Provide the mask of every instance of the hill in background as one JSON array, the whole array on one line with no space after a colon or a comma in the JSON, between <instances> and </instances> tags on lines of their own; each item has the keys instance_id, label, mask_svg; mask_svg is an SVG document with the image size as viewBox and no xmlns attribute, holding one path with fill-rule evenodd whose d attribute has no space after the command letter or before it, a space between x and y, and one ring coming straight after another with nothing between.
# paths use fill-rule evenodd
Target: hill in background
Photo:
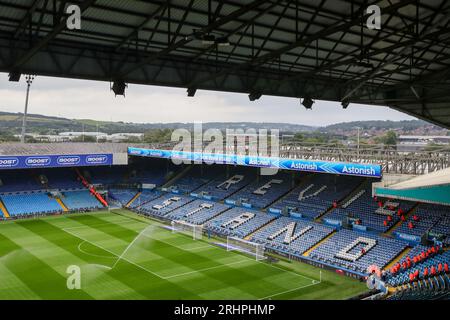
<instances>
[{"instance_id":1,"label":"hill in background","mask_svg":"<svg viewBox=\"0 0 450 320\"><path fill-rule=\"evenodd\" d=\"M332 139L345 140L350 137L356 137L358 130L362 138L372 138L384 135L389 131L393 131L398 135L404 134L417 135L447 135L450 131L420 120L410 121L361 121L340 123L322 127L316 127L298 124L234 122L230 123L212 122L201 124L204 130L212 128L221 130L230 129L244 129L253 128L257 130L262 129L279 129L282 134L319 138L319 141L328 141ZM193 129L193 123L132 123L99 121L87 119L71 119L33 114L29 114L27 122L27 134L56 135L62 132L103 132L108 134L119 133L143 133L152 135L155 131L157 136L170 136L170 130L180 128ZM22 123L22 113L14 113L0 112L0 141L12 141L14 135L20 134Z\"/></svg>"}]
</instances>

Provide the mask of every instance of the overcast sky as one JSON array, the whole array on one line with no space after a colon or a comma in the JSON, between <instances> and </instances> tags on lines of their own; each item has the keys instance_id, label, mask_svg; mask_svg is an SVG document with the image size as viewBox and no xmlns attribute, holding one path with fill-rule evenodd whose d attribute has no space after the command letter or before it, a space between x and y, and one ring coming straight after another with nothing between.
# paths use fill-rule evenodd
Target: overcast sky
<instances>
[{"instance_id":1,"label":"overcast sky","mask_svg":"<svg viewBox=\"0 0 450 320\"><path fill-rule=\"evenodd\" d=\"M109 83L103 82L75 80L45 77L37 77L32 85L29 108L29 113L33 113L77 119L85 118L106 121L145 122L151 123L160 122L191 122L195 121L210 122L235 122L239 121L260 122L276 122L300 124L319 126L342 122L362 120L407 120L413 118L385 107L364 106L351 104L347 110L343 110L339 103L316 101L312 110L306 110L300 106L298 99L264 96L256 102L249 102L247 95L206 91L198 91L194 98L186 97L186 89L180 89L129 84L125 98L121 96L115 97L109 89ZM0 111L13 112L23 112L25 98L26 84L23 76L19 83L9 82L6 73L0 73Z\"/></svg>"}]
</instances>

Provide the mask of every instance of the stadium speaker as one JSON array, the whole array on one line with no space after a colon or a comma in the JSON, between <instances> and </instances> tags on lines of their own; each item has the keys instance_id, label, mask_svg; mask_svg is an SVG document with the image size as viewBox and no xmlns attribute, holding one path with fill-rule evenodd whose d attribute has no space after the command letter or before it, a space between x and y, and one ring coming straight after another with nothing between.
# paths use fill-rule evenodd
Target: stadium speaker
<instances>
[{"instance_id":1,"label":"stadium speaker","mask_svg":"<svg viewBox=\"0 0 450 320\"><path fill-rule=\"evenodd\" d=\"M215 44L216 40L215 36L210 34L205 34L204 36L203 34L202 40L202 44L205 45L211 45Z\"/></svg>"},{"instance_id":2,"label":"stadium speaker","mask_svg":"<svg viewBox=\"0 0 450 320\"><path fill-rule=\"evenodd\" d=\"M113 82L111 89L114 93L117 97L117 95L121 95L125 96L125 91L127 87L126 83L122 80L117 80Z\"/></svg>"},{"instance_id":3,"label":"stadium speaker","mask_svg":"<svg viewBox=\"0 0 450 320\"><path fill-rule=\"evenodd\" d=\"M21 77L21 73L19 72L10 72L8 78L9 76L9 81L12 82L19 82Z\"/></svg>"},{"instance_id":4,"label":"stadium speaker","mask_svg":"<svg viewBox=\"0 0 450 320\"><path fill-rule=\"evenodd\" d=\"M196 93L197 89L195 88L188 88L187 91L187 96L190 97L194 97Z\"/></svg>"},{"instance_id":5,"label":"stadium speaker","mask_svg":"<svg viewBox=\"0 0 450 320\"><path fill-rule=\"evenodd\" d=\"M348 100L345 100L341 102L341 104L343 108L343 109L347 109L350 103Z\"/></svg>"},{"instance_id":6,"label":"stadium speaker","mask_svg":"<svg viewBox=\"0 0 450 320\"><path fill-rule=\"evenodd\" d=\"M310 97L305 97L301 103L306 109L312 109L312 106L314 102Z\"/></svg>"},{"instance_id":7,"label":"stadium speaker","mask_svg":"<svg viewBox=\"0 0 450 320\"><path fill-rule=\"evenodd\" d=\"M220 37L218 38L217 38L216 42L217 46L221 47L225 47L230 45L229 39L226 37Z\"/></svg>"},{"instance_id":8,"label":"stadium speaker","mask_svg":"<svg viewBox=\"0 0 450 320\"><path fill-rule=\"evenodd\" d=\"M250 101L254 101L260 99L262 95L262 94L257 92L253 92L248 95Z\"/></svg>"}]
</instances>

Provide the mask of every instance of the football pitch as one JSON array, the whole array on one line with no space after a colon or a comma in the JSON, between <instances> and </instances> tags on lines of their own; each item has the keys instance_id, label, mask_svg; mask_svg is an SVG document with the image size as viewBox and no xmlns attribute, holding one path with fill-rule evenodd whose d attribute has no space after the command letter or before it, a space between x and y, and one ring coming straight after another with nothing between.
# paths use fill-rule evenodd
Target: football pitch
<instances>
[{"instance_id":1,"label":"football pitch","mask_svg":"<svg viewBox=\"0 0 450 320\"><path fill-rule=\"evenodd\" d=\"M281 260L276 262L258 261L251 257L234 252L227 252L225 248L216 245L214 239L193 240L187 235L173 233L158 222L141 217L125 210L118 210L111 212L102 212L56 216L42 218L4 222L0 223L0 299L346 299L367 290L365 284L328 271L322 271L321 277L319 269L302 263ZM80 270L80 289L68 289L68 268Z\"/></svg>"}]
</instances>

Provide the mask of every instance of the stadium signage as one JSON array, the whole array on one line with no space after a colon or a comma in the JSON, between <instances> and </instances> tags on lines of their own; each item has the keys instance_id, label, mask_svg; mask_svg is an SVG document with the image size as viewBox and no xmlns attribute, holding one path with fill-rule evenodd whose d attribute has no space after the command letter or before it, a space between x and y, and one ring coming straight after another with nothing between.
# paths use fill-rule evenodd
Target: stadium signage
<instances>
[{"instance_id":1,"label":"stadium signage","mask_svg":"<svg viewBox=\"0 0 450 320\"><path fill-rule=\"evenodd\" d=\"M82 159L78 156L61 156L57 158L57 163L60 165L65 165L69 166L79 164L81 160Z\"/></svg>"},{"instance_id":2,"label":"stadium signage","mask_svg":"<svg viewBox=\"0 0 450 320\"><path fill-rule=\"evenodd\" d=\"M15 157L9 157L3 158L4 157L0 158L0 168L10 168L17 167L19 164L19 159Z\"/></svg>"},{"instance_id":3,"label":"stadium signage","mask_svg":"<svg viewBox=\"0 0 450 320\"><path fill-rule=\"evenodd\" d=\"M86 155L66 155L24 156L0 156L0 170L12 169L43 168L65 167L84 166L113 165L113 154L88 154Z\"/></svg>"},{"instance_id":4,"label":"stadium signage","mask_svg":"<svg viewBox=\"0 0 450 320\"><path fill-rule=\"evenodd\" d=\"M47 156L42 156L44 157L30 157L26 158L25 163L27 167L44 167L48 165L51 162L51 158Z\"/></svg>"},{"instance_id":5,"label":"stadium signage","mask_svg":"<svg viewBox=\"0 0 450 320\"><path fill-rule=\"evenodd\" d=\"M178 159L189 160L195 162L211 163L239 165L266 168L274 168L287 170L334 174L343 175L357 176L378 178L382 178L382 170L380 165L372 164L346 163L296 159L263 157L245 156L230 154L211 154L196 152L189 152L165 150L148 149L128 147L128 154L136 156L172 159Z\"/></svg>"},{"instance_id":6,"label":"stadium signage","mask_svg":"<svg viewBox=\"0 0 450 320\"><path fill-rule=\"evenodd\" d=\"M86 163L91 164L97 165L98 164L103 164L107 162L108 160L108 156L106 155L94 155L90 156L87 156L86 159Z\"/></svg>"}]
</instances>

